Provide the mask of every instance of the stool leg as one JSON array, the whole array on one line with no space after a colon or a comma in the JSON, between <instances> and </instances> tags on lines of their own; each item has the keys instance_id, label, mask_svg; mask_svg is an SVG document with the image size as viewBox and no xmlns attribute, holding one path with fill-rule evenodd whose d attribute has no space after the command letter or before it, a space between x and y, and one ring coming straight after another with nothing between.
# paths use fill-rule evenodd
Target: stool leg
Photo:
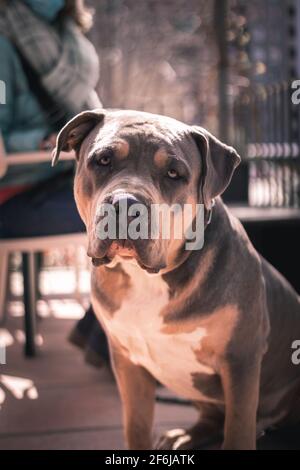
<instances>
[{"instance_id":1,"label":"stool leg","mask_svg":"<svg viewBox=\"0 0 300 470\"><path fill-rule=\"evenodd\" d=\"M36 266L34 253L23 253L22 256L23 276L24 286L24 302L25 314L24 318L25 340L25 347L24 352L26 357L34 357L36 354L36 346L35 341L37 305L36 298Z\"/></svg>"},{"instance_id":2,"label":"stool leg","mask_svg":"<svg viewBox=\"0 0 300 470\"><path fill-rule=\"evenodd\" d=\"M39 281L40 277L40 272L42 271L43 263L43 256L44 256L43 252L36 252L38 253L34 253L35 263L35 282L36 296L36 300L37 300L41 299L42 295L41 294Z\"/></svg>"},{"instance_id":3,"label":"stool leg","mask_svg":"<svg viewBox=\"0 0 300 470\"><path fill-rule=\"evenodd\" d=\"M0 324L4 323L6 318L6 305L7 291L8 269L8 264L9 254L6 252L2 251L2 253L0 250L0 320Z\"/></svg>"}]
</instances>

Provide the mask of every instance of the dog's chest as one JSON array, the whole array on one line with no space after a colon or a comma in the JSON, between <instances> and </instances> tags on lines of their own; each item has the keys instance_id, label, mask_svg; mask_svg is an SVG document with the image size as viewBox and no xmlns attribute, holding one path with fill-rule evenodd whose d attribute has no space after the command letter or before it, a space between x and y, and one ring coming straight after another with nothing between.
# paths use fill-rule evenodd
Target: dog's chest
<instances>
[{"instance_id":1,"label":"dog's chest","mask_svg":"<svg viewBox=\"0 0 300 470\"><path fill-rule=\"evenodd\" d=\"M198 373L213 375L214 371L197 360L196 354L201 348L201 341L207 334L206 328L199 327L188 333L179 332L170 334L163 331L164 323L160 313L169 301L169 292L168 287L161 276L150 276L139 268L126 263L124 268L131 279L131 286L128 296L123 301L120 309L109 316L105 315L102 319L109 333L124 349L134 363L145 367L158 380L177 393L191 399L198 399L203 398L198 390L193 385L193 374Z\"/></svg>"}]
</instances>

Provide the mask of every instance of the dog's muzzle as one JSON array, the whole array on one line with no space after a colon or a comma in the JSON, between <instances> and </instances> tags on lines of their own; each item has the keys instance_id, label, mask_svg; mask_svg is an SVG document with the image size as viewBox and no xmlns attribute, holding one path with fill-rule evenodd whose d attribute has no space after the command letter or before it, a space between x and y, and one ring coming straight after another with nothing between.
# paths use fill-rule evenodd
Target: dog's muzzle
<instances>
[{"instance_id":1,"label":"dog's muzzle","mask_svg":"<svg viewBox=\"0 0 300 470\"><path fill-rule=\"evenodd\" d=\"M95 219L95 235L94 246L98 248L90 255L93 259L93 264L97 266L112 259L115 255L119 255L123 257L132 257L136 254L135 245L137 240L130 229L130 224L136 219L141 216L141 212L145 213L148 219L148 215L145 203L135 195L125 192L117 191L106 196L99 205Z\"/></svg>"}]
</instances>

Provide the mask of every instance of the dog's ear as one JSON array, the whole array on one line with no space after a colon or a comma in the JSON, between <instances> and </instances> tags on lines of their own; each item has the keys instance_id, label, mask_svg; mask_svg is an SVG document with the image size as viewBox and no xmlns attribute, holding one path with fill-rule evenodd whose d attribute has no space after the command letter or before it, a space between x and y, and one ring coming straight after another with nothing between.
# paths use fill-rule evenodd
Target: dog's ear
<instances>
[{"instance_id":1,"label":"dog's ear","mask_svg":"<svg viewBox=\"0 0 300 470\"><path fill-rule=\"evenodd\" d=\"M204 204L207 209L210 209L212 204L212 200L223 193L229 184L235 169L239 164L241 159L235 149L223 143L207 131L199 126L192 126L192 135L196 142L200 153L202 164L202 174L200 180L200 192Z\"/></svg>"},{"instance_id":2,"label":"dog's ear","mask_svg":"<svg viewBox=\"0 0 300 470\"><path fill-rule=\"evenodd\" d=\"M54 148L53 152L52 161L52 167L56 164L59 158L60 152L63 151L70 152L68 151L75 150L77 155L81 144L84 139L97 124L103 120L104 116L104 109L94 109L96 110L86 111L82 112L73 118L62 128L57 137L55 150Z\"/></svg>"}]
</instances>

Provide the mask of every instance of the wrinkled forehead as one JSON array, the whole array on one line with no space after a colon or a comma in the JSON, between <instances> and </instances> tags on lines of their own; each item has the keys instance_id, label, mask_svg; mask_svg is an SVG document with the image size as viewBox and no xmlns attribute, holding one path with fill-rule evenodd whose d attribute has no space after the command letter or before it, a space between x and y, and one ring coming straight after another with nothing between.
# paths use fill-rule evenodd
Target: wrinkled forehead
<instances>
[{"instance_id":1,"label":"wrinkled forehead","mask_svg":"<svg viewBox=\"0 0 300 470\"><path fill-rule=\"evenodd\" d=\"M198 149L193 138L192 138L189 126L174 119L162 116L151 115L146 113L125 112L120 111L105 115L104 119L91 133L86 140L84 147L86 152L88 146L89 152L105 150L113 150L121 158L125 158L130 155L156 155L157 164L159 159L163 160L164 155L173 155L194 165L199 161Z\"/></svg>"}]
</instances>

